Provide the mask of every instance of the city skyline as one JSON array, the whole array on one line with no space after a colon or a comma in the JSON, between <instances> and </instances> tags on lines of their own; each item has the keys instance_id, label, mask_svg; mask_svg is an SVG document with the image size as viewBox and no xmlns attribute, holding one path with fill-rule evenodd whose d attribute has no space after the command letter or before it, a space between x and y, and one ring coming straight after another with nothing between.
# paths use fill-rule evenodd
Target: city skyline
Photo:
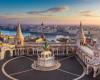
<instances>
[{"instance_id":1,"label":"city skyline","mask_svg":"<svg viewBox=\"0 0 100 80\"><path fill-rule=\"evenodd\" d=\"M100 10L98 8L100 7L99 2L100 4L100 0L69 0L71 1L67 0L1 0L0 3L0 23L5 23L5 24L9 23L13 24L17 23L28 24L40 24L42 21L47 24L79 24L80 21L84 22L82 23L85 24L89 24L100 25L99 20L100 20L100 16L99 14Z\"/></svg>"}]
</instances>

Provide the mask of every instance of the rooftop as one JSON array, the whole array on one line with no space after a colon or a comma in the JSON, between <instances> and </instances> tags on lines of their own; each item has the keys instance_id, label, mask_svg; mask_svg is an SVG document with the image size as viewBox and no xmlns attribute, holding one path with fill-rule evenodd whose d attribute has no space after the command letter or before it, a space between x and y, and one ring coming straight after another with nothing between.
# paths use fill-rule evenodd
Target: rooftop
<instances>
[{"instance_id":1,"label":"rooftop","mask_svg":"<svg viewBox=\"0 0 100 80\"><path fill-rule=\"evenodd\" d=\"M93 50L86 46L80 45L78 47L89 56L94 56L94 54Z\"/></svg>"}]
</instances>

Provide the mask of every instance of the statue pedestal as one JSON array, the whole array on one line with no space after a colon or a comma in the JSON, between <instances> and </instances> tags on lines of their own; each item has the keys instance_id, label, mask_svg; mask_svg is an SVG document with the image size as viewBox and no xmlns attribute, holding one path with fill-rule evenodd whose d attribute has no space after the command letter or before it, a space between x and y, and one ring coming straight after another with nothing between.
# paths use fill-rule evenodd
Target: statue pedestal
<instances>
[{"instance_id":1,"label":"statue pedestal","mask_svg":"<svg viewBox=\"0 0 100 80\"><path fill-rule=\"evenodd\" d=\"M44 71L48 71L57 69L62 65L56 60L55 59L55 58L51 51L43 51L40 56L39 55L37 61L34 61L33 65L32 63L32 68L37 70Z\"/></svg>"}]
</instances>

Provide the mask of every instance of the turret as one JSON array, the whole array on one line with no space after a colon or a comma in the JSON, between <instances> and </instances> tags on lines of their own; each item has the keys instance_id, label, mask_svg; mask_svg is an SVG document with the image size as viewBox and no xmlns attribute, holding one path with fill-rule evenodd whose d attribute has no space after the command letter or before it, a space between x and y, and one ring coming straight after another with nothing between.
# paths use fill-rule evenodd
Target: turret
<instances>
[{"instance_id":1,"label":"turret","mask_svg":"<svg viewBox=\"0 0 100 80\"><path fill-rule=\"evenodd\" d=\"M15 39L16 45L20 45L23 46L24 44L24 37L21 30L20 23L17 28L16 37Z\"/></svg>"},{"instance_id":2,"label":"turret","mask_svg":"<svg viewBox=\"0 0 100 80\"><path fill-rule=\"evenodd\" d=\"M41 26L44 26L44 23L42 21Z\"/></svg>"},{"instance_id":3,"label":"turret","mask_svg":"<svg viewBox=\"0 0 100 80\"><path fill-rule=\"evenodd\" d=\"M86 43L86 38L82 27L82 23L80 21L80 25L79 34L80 44L83 45L87 44Z\"/></svg>"}]
</instances>

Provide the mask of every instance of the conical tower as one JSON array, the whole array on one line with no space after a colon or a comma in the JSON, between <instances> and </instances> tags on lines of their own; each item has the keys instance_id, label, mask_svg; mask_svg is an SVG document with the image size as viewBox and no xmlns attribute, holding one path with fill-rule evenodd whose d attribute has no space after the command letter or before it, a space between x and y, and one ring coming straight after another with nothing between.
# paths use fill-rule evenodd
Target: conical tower
<instances>
[{"instance_id":1,"label":"conical tower","mask_svg":"<svg viewBox=\"0 0 100 80\"><path fill-rule=\"evenodd\" d=\"M41 26L44 26L44 23L42 21Z\"/></svg>"},{"instance_id":2,"label":"conical tower","mask_svg":"<svg viewBox=\"0 0 100 80\"><path fill-rule=\"evenodd\" d=\"M24 37L21 30L20 23L17 28L16 37L16 45L20 45L23 46L24 44Z\"/></svg>"},{"instance_id":3,"label":"conical tower","mask_svg":"<svg viewBox=\"0 0 100 80\"><path fill-rule=\"evenodd\" d=\"M82 23L80 21L80 25L79 34L80 44L84 44L82 45L86 44L86 38L83 30Z\"/></svg>"}]
</instances>

